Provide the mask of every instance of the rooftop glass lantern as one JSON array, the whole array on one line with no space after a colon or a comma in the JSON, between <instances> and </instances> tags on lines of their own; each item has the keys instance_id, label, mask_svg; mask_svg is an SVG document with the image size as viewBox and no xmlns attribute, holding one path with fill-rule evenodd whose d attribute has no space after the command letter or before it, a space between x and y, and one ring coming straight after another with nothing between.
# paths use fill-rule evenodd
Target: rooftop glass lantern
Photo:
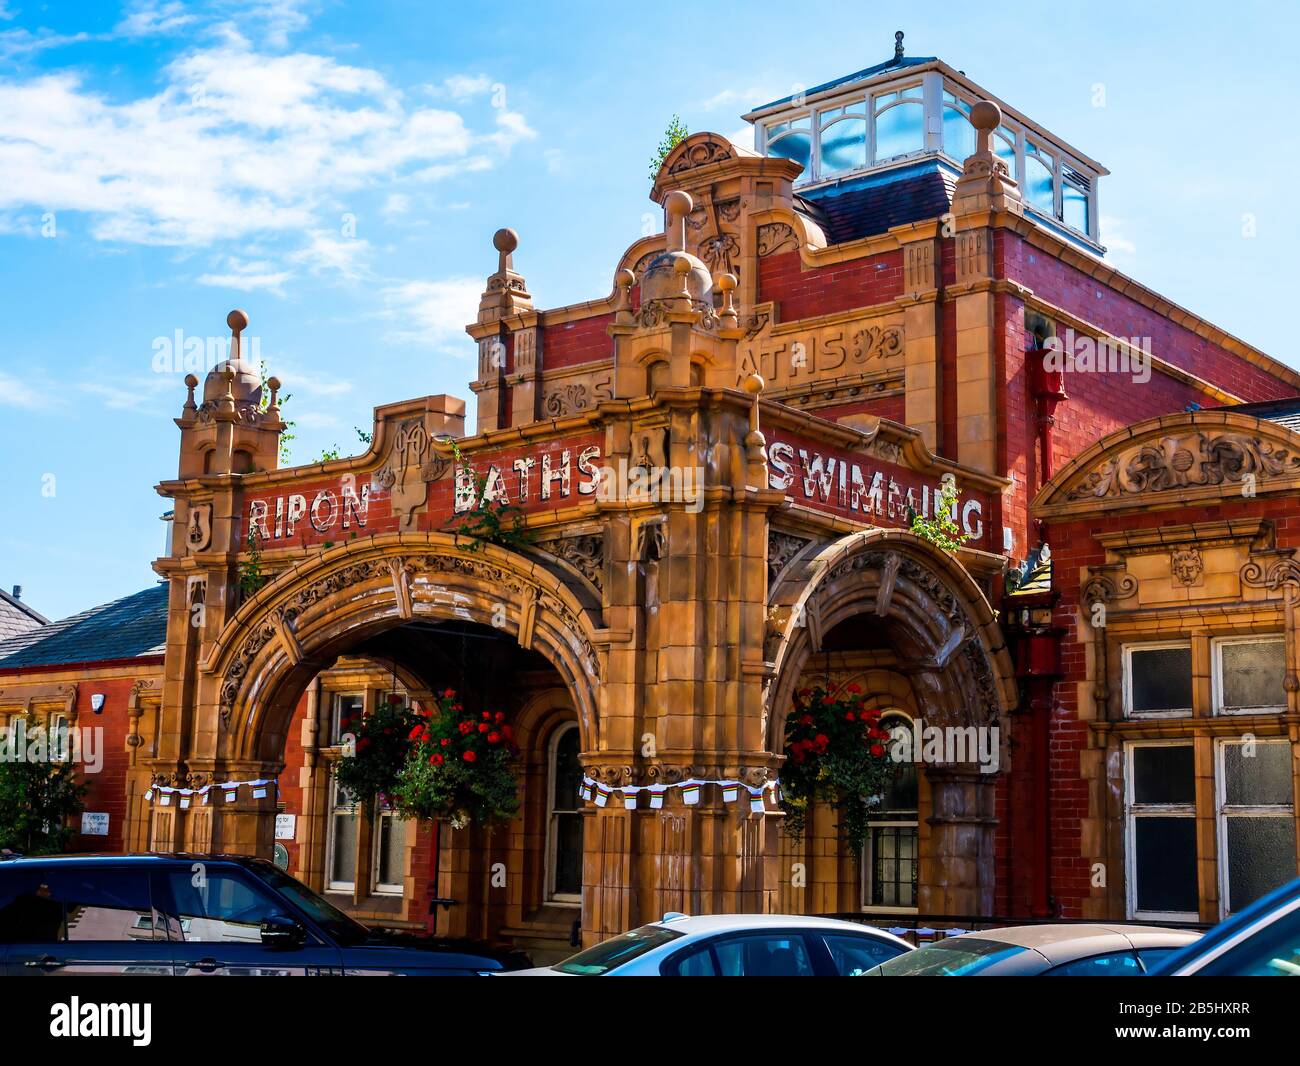
<instances>
[{"instance_id":1,"label":"rooftop glass lantern","mask_svg":"<svg viewBox=\"0 0 1300 1066\"><path fill-rule=\"evenodd\" d=\"M975 132L969 120L972 104L991 95L935 57L905 58L899 32L893 59L752 111L744 117L756 125L755 145L763 154L797 161L805 170L795 182L801 193L815 197L817 189L865 174L905 168L920 160L936 160L959 174L962 162L975 151ZM1019 184L1030 215L1065 235L1098 246L1097 179L1109 172L999 100L1005 119L992 136L994 151L1005 161Z\"/></svg>"}]
</instances>

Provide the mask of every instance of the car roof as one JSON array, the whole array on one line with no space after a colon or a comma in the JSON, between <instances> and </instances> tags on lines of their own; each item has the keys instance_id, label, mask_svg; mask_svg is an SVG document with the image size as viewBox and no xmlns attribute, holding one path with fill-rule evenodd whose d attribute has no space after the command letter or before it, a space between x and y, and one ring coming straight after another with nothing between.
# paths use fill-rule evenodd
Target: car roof
<instances>
[{"instance_id":1,"label":"car roof","mask_svg":"<svg viewBox=\"0 0 1300 1066\"><path fill-rule=\"evenodd\" d=\"M1199 938L1200 932L1161 927L1113 925L1098 923L1048 924L999 928L966 933L940 943L949 943L969 939L989 941L1035 950L1053 964L1070 961L1083 954L1090 955L1125 950L1183 946Z\"/></svg>"},{"instance_id":2,"label":"car roof","mask_svg":"<svg viewBox=\"0 0 1300 1066\"><path fill-rule=\"evenodd\" d=\"M685 915L669 917L650 924L693 935L767 928L815 928L833 931L877 934L892 939L897 939L887 932L864 923L812 916L777 914L719 914L691 916Z\"/></svg>"},{"instance_id":3,"label":"car roof","mask_svg":"<svg viewBox=\"0 0 1300 1066\"><path fill-rule=\"evenodd\" d=\"M16 855L0 857L0 868L66 864L71 865L86 865L157 864L175 862L228 862L243 865L262 864L270 861L254 856L219 853L137 853L115 854L102 852L28 856Z\"/></svg>"}]
</instances>

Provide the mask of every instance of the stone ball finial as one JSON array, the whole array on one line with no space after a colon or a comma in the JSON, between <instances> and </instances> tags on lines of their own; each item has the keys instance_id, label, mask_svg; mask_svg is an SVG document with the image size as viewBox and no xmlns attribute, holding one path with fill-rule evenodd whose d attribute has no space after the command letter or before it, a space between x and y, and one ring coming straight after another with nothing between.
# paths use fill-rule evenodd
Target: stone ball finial
<instances>
[{"instance_id":1,"label":"stone ball finial","mask_svg":"<svg viewBox=\"0 0 1300 1066\"><path fill-rule=\"evenodd\" d=\"M268 379L267 384L270 389L274 392L278 391L281 387L281 383L278 377L273 376Z\"/></svg>"},{"instance_id":2,"label":"stone ball finial","mask_svg":"<svg viewBox=\"0 0 1300 1066\"><path fill-rule=\"evenodd\" d=\"M764 391L766 383L764 378L760 375L756 373L752 373L745 378L742 386L745 392L756 397Z\"/></svg>"},{"instance_id":3,"label":"stone ball finial","mask_svg":"<svg viewBox=\"0 0 1300 1066\"><path fill-rule=\"evenodd\" d=\"M692 197L683 190L674 190L665 196L663 205L666 216L671 220L683 218L689 214L694 206Z\"/></svg>"},{"instance_id":4,"label":"stone ball finial","mask_svg":"<svg viewBox=\"0 0 1300 1066\"><path fill-rule=\"evenodd\" d=\"M184 383L188 389L193 390L199 383L197 376L191 373L185 376Z\"/></svg>"},{"instance_id":5,"label":"stone ball finial","mask_svg":"<svg viewBox=\"0 0 1300 1066\"><path fill-rule=\"evenodd\" d=\"M694 264L692 261L692 257L683 254L674 257L672 261L672 268L674 273L679 276L684 276L693 272Z\"/></svg>"},{"instance_id":6,"label":"stone ball finial","mask_svg":"<svg viewBox=\"0 0 1300 1066\"><path fill-rule=\"evenodd\" d=\"M493 245L496 250L507 255L511 254L518 248L518 234L511 228L501 228L494 233L493 240Z\"/></svg>"},{"instance_id":7,"label":"stone ball finial","mask_svg":"<svg viewBox=\"0 0 1300 1066\"><path fill-rule=\"evenodd\" d=\"M736 276L728 272L723 272L714 279L714 284L721 292L726 293L734 291L738 283Z\"/></svg>"},{"instance_id":8,"label":"stone ball finial","mask_svg":"<svg viewBox=\"0 0 1300 1066\"><path fill-rule=\"evenodd\" d=\"M227 323L233 332L239 333L248 327L250 319L247 313L241 309L235 309L230 311L227 317Z\"/></svg>"},{"instance_id":9,"label":"stone ball finial","mask_svg":"<svg viewBox=\"0 0 1300 1066\"><path fill-rule=\"evenodd\" d=\"M974 104L970 113L970 121L975 128L982 131L990 132L994 130L1001 124L1002 116L1000 107L992 101L982 100Z\"/></svg>"},{"instance_id":10,"label":"stone ball finial","mask_svg":"<svg viewBox=\"0 0 1300 1066\"><path fill-rule=\"evenodd\" d=\"M636 283L636 277L632 270L626 268L622 268L616 273L615 280L616 287L623 289L629 289Z\"/></svg>"}]
</instances>

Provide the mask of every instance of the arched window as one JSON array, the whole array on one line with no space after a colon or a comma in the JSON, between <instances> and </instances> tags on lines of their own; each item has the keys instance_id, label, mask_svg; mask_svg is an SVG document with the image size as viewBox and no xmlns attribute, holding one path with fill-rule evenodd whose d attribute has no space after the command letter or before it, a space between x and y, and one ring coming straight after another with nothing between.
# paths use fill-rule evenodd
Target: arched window
<instances>
[{"instance_id":1,"label":"arched window","mask_svg":"<svg viewBox=\"0 0 1300 1066\"><path fill-rule=\"evenodd\" d=\"M920 84L873 97L874 144L874 162L878 163L924 150L924 103Z\"/></svg>"},{"instance_id":2,"label":"arched window","mask_svg":"<svg viewBox=\"0 0 1300 1066\"><path fill-rule=\"evenodd\" d=\"M802 164L804 171L799 180L806 181L812 176L811 165L812 142L811 135L811 122L808 115L803 116L768 126L766 132L767 155L790 159Z\"/></svg>"},{"instance_id":3,"label":"arched window","mask_svg":"<svg viewBox=\"0 0 1300 1066\"><path fill-rule=\"evenodd\" d=\"M1034 206L1048 215L1055 215L1055 166L1053 157L1040 146L1027 139L1025 150L1025 198Z\"/></svg>"},{"instance_id":4,"label":"arched window","mask_svg":"<svg viewBox=\"0 0 1300 1066\"><path fill-rule=\"evenodd\" d=\"M571 904L581 903L583 848L583 818L579 793L582 776L580 759L580 733L576 723L569 723L556 730L549 747L547 783L548 808L547 813L547 897L549 901Z\"/></svg>"},{"instance_id":5,"label":"arched window","mask_svg":"<svg viewBox=\"0 0 1300 1066\"><path fill-rule=\"evenodd\" d=\"M917 878L919 867L918 836L918 789L917 768L915 762L899 762L896 766L893 777L884 792L881 804L874 810L863 857L863 905L866 910L915 910L917 906ZM881 718L881 728L891 733L898 728L912 730L912 719L899 710L888 710Z\"/></svg>"},{"instance_id":6,"label":"arched window","mask_svg":"<svg viewBox=\"0 0 1300 1066\"><path fill-rule=\"evenodd\" d=\"M818 177L826 177L867 166L867 134L866 99L819 112L819 139L820 161Z\"/></svg>"},{"instance_id":7,"label":"arched window","mask_svg":"<svg viewBox=\"0 0 1300 1066\"><path fill-rule=\"evenodd\" d=\"M942 121L943 150L950 157L957 161L963 161L975 152L975 130L969 119L971 104L946 90L943 94Z\"/></svg>"}]
</instances>

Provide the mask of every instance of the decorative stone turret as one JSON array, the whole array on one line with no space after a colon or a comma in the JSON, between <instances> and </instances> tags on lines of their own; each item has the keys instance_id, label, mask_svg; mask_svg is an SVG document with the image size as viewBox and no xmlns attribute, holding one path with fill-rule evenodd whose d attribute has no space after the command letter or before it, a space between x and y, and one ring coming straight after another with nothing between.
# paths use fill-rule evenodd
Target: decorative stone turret
<instances>
[{"instance_id":1,"label":"decorative stone turret","mask_svg":"<svg viewBox=\"0 0 1300 1066\"><path fill-rule=\"evenodd\" d=\"M976 131L976 151L964 161L963 172L954 189L952 211L957 216L976 211L1004 211L1015 214L1024 214L1019 187L1006 162L995 153L993 147L993 133L1002 122L1001 108L992 101L983 100L974 104L970 113L970 120Z\"/></svg>"},{"instance_id":2,"label":"decorative stone turret","mask_svg":"<svg viewBox=\"0 0 1300 1066\"><path fill-rule=\"evenodd\" d=\"M471 386L478 396L478 431L528 424L540 416L540 396L537 388L540 369L540 334L537 315L523 277L513 268L513 253L518 246L518 235L511 229L503 228L494 233L493 244L498 252L498 268L489 278L481 298L476 323L467 329L479 344L479 371L477 380Z\"/></svg>"}]
</instances>

